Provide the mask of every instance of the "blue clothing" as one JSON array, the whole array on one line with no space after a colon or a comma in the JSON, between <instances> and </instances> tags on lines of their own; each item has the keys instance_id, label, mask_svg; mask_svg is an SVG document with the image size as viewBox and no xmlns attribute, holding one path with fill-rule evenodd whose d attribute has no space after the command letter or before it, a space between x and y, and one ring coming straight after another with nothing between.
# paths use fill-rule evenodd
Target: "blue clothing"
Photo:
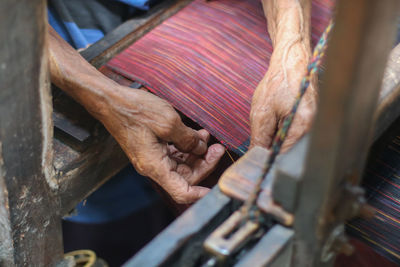
<instances>
[{"instance_id":1,"label":"blue clothing","mask_svg":"<svg viewBox=\"0 0 400 267\"><path fill-rule=\"evenodd\" d=\"M136 172L132 166L128 166L108 181L85 200L80 203L76 206L76 214L65 218L69 221L84 223L107 223L127 216L135 212L153 204L159 198L157 194L152 188L148 180Z\"/></svg>"},{"instance_id":2,"label":"blue clothing","mask_svg":"<svg viewBox=\"0 0 400 267\"><path fill-rule=\"evenodd\" d=\"M107 33L115 28L127 19L141 12L147 11L156 0L48 0L49 5L48 12L49 23L60 35L65 40L76 49L82 49L99 40Z\"/></svg>"}]
</instances>

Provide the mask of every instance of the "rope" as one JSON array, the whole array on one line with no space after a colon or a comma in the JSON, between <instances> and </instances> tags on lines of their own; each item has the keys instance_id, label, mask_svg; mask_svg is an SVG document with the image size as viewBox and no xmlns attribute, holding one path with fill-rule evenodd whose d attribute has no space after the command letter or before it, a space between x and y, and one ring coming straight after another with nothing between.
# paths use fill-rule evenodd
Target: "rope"
<instances>
[{"instance_id":1,"label":"rope","mask_svg":"<svg viewBox=\"0 0 400 267\"><path fill-rule=\"evenodd\" d=\"M252 192L242 208L245 220L253 220L257 219L260 220L260 213L256 205L256 201L262 189L262 184L269 172L277 157L281 150L282 145L287 137L289 130L301 101L309 86L312 78L318 70L320 66L326 50L329 34L333 26L333 22L331 20L328 26L327 26L313 51L313 55L307 67L307 72L301 82L300 89L291 110L290 114L285 118L281 127L274 137L270 152L269 159L265 166L264 165L263 173L257 180L255 189Z\"/></svg>"}]
</instances>

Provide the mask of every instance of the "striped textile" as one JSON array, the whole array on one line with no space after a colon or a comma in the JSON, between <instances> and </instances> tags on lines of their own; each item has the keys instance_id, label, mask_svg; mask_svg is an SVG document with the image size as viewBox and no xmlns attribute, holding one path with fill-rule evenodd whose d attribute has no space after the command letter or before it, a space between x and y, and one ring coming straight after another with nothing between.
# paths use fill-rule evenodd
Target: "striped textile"
<instances>
[{"instance_id":1,"label":"striped textile","mask_svg":"<svg viewBox=\"0 0 400 267\"><path fill-rule=\"evenodd\" d=\"M379 253L400 265L400 125L398 120L390 131L380 138L371 151L371 155L368 161L363 180L363 185L366 190L368 203L376 209L376 214L372 220L357 219L348 224L348 232L366 243Z\"/></svg>"},{"instance_id":2,"label":"striped textile","mask_svg":"<svg viewBox=\"0 0 400 267\"><path fill-rule=\"evenodd\" d=\"M168 20L110 61L103 71L110 77L128 84L132 81L138 81L146 86L149 90L172 103L175 107L207 130L228 147L240 155L247 150L250 131L249 122L249 115L251 99L254 90L268 68L268 64L272 49L261 5L259 0L219 0L208 2L197 0ZM400 222L399 214L400 208L400 134L385 138L374 148L375 156L370 158L364 180L369 202L378 212L376 217L371 222L359 219L349 223L347 228L350 234L364 241L376 251L394 262L400 265ZM329 21L333 0L313 0L312 27L312 38L314 45ZM117 76L122 74L127 80Z\"/></svg>"},{"instance_id":3,"label":"striped textile","mask_svg":"<svg viewBox=\"0 0 400 267\"><path fill-rule=\"evenodd\" d=\"M268 36L266 22L260 0L222 0L206 2L202 0L196 0L176 15L169 19L110 61L107 66L116 72L132 80L138 81L145 85L149 90L172 103L176 108L206 129L221 142L241 156L248 148L250 132L249 115L252 94L267 70L272 50L271 41ZM333 0L319 0L313 2L312 31L312 38L315 43L328 23Z\"/></svg>"}]
</instances>

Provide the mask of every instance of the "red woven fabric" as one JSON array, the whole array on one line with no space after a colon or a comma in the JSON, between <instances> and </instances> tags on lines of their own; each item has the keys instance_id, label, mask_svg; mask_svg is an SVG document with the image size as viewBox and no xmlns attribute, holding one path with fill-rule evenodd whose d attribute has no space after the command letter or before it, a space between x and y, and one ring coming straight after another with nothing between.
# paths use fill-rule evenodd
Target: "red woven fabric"
<instances>
[{"instance_id":1,"label":"red woven fabric","mask_svg":"<svg viewBox=\"0 0 400 267\"><path fill-rule=\"evenodd\" d=\"M260 0L217 0L209 2L202 0L196 0L182 11L168 20L110 61L107 66L110 70L102 70L110 77L128 84L135 80L145 85L149 90L172 103L176 108L198 123L230 148L240 154L244 153L247 149L250 132L249 117L250 105L253 92L267 70L272 49ZM399 143L397 139L388 148L395 148L396 153L388 149L376 163L371 163L364 184L368 190L368 203L380 212L372 221L356 220L349 224L347 230L365 242L376 251L396 263L400 263L399 242L399 192L400 158L397 147ZM336 266L375 266L380 263L383 267L391 264L355 240L354 242L360 250L351 258L340 257ZM313 0L312 21L312 39L315 44L330 19L330 12L334 0ZM127 80L117 76L123 75Z\"/></svg>"},{"instance_id":2,"label":"red woven fabric","mask_svg":"<svg viewBox=\"0 0 400 267\"><path fill-rule=\"evenodd\" d=\"M231 149L242 155L247 149L250 134L249 115L252 95L257 85L267 70L272 48L262 7L260 0L219 0L207 2L203 0L197 0L142 38L112 60L107 64L112 70L132 80L138 81L145 85L149 90L172 103L177 109L209 131L213 135ZM312 31L313 41L317 41L329 20L333 0L313 1Z\"/></svg>"}]
</instances>

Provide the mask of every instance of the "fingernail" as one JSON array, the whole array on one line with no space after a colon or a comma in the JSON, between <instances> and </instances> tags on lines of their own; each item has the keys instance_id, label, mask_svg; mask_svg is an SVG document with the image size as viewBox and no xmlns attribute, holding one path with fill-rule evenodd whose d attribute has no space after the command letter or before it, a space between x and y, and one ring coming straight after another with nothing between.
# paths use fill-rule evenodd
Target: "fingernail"
<instances>
[{"instance_id":1,"label":"fingernail","mask_svg":"<svg viewBox=\"0 0 400 267\"><path fill-rule=\"evenodd\" d=\"M211 153L208 153L207 158L206 160L210 162L214 161L219 158L224 153L225 149L224 147L219 145L214 145L216 146L211 147Z\"/></svg>"}]
</instances>

